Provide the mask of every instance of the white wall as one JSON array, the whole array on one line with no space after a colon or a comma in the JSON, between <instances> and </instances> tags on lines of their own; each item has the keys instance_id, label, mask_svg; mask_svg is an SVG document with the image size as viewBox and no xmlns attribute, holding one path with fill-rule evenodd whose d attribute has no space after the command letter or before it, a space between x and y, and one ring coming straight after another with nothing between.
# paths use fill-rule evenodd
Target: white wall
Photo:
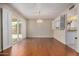
<instances>
[{"instance_id":1,"label":"white wall","mask_svg":"<svg viewBox=\"0 0 79 59\"><path fill-rule=\"evenodd\" d=\"M35 19L30 19L32 20L28 20L28 37L43 37L52 38L53 36L53 34L52 31L53 33L52 29L52 25L51 21L53 20L43 20L43 23L37 23Z\"/></svg>"},{"instance_id":2,"label":"white wall","mask_svg":"<svg viewBox=\"0 0 79 59\"><path fill-rule=\"evenodd\" d=\"M55 21L57 20L53 20L52 22L53 28L52 26L53 30L53 37L59 41L65 44L65 28L64 30L56 29L56 24L55 26L56 22Z\"/></svg>"},{"instance_id":3,"label":"white wall","mask_svg":"<svg viewBox=\"0 0 79 59\"><path fill-rule=\"evenodd\" d=\"M6 49L12 46L12 42L11 31L11 22L13 17L18 18L16 19L21 19L23 23L22 24L23 28L22 26L23 30L22 28L23 32L21 33L23 34L23 38L26 38L26 22L25 21L26 19L22 16L14 9L10 6L5 4L4 5L2 8L3 8L3 49ZM25 27L24 28L24 26L25 26Z\"/></svg>"},{"instance_id":4,"label":"white wall","mask_svg":"<svg viewBox=\"0 0 79 59\"><path fill-rule=\"evenodd\" d=\"M53 26L53 37L55 38L59 41L67 45L68 41L67 43L67 34L68 36L67 31L67 22L66 22L65 27L66 27L65 30L63 30L55 29L55 26L53 24L55 24L55 20L53 20L52 24ZM79 52L79 20L78 18L77 21L77 35L78 39L74 40L77 41L74 43L76 43L75 47L76 47L75 51ZM68 14L70 13L68 11L70 10L68 9L64 11L60 16L63 14L69 15ZM77 15L79 19L79 4L78 5L78 15ZM67 17L66 20L64 20L67 21ZM76 36L75 35L75 37L76 37ZM69 46L69 45L68 44L68 46ZM72 48L72 47L71 46L71 48Z\"/></svg>"},{"instance_id":5,"label":"white wall","mask_svg":"<svg viewBox=\"0 0 79 59\"><path fill-rule=\"evenodd\" d=\"M53 33L53 37L59 41L65 44L65 30L54 30Z\"/></svg>"},{"instance_id":6,"label":"white wall","mask_svg":"<svg viewBox=\"0 0 79 59\"><path fill-rule=\"evenodd\" d=\"M9 38L8 35L9 37L8 26L8 15L9 15L6 9L3 9L3 48L6 49L9 45Z\"/></svg>"},{"instance_id":7,"label":"white wall","mask_svg":"<svg viewBox=\"0 0 79 59\"><path fill-rule=\"evenodd\" d=\"M53 37L64 44L66 44L66 25L67 27L66 20L68 19L65 19L65 29L64 30L56 29L55 26L55 22L56 24L55 20L61 16L63 15L67 15L69 9L67 9L71 7L69 6L66 10L62 11L62 13L53 20L52 23L53 27L52 25L53 29ZM73 5L72 3L71 6ZM58 25L57 24L57 26L58 26Z\"/></svg>"}]
</instances>

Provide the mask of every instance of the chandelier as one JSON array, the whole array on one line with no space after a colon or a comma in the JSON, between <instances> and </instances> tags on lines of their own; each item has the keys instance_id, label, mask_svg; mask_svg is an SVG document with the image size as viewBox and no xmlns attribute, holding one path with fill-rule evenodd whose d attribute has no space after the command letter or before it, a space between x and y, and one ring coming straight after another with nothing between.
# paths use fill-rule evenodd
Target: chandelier
<instances>
[{"instance_id":1,"label":"chandelier","mask_svg":"<svg viewBox=\"0 0 79 59\"><path fill-rule=\"evenodd\" d=\"M38 23L42 23L43 21L40 17L40 9L38 13L38 18L36 22Z\"/></svg>"}]
</instances>

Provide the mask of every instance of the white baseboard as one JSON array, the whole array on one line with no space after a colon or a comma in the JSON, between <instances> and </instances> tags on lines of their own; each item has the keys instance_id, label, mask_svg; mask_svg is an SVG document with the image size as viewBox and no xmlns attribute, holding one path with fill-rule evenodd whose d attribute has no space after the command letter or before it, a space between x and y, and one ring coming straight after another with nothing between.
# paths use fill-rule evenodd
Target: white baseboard
<instances>
[{"instance_id":1,"label":"white baseboard","mask_svg":"<svg viewBox=\"0 0 79 59\"><path fill-rule=\"evenodd\" d=\"M54 37L44 36L29 36L26 38L52 38Z\"/></svg>"},{"instance_id":2,"label":"white baseboard","mask_svg":"<svg viewBox=\"0 0 79 59\"><path fill-rule=\"evenodd\" d=\"M66 44L66 42L58 40L57 38L53 37L55 39L60 42L64 44Z\"/></svg>"},{"instance_id":3,"label":"white baseboard","mask_svg":"<svg viewBox=\"0 0 79 59\"><path fill-rule=\"evenodd\" d=\"M11 47L12 45L7 46L9 47L4 47L3 50L5 50Z\"/></svg>"},{"instance_id":4,"label":"white baseboard","mask_svg":"<svg viewBox=\"0 0 79 59\"><path fill-rule=\"evenodd\" d=\"M78 53L79 53L79 50L74 50Z\"/></svg>"}]
</instances>

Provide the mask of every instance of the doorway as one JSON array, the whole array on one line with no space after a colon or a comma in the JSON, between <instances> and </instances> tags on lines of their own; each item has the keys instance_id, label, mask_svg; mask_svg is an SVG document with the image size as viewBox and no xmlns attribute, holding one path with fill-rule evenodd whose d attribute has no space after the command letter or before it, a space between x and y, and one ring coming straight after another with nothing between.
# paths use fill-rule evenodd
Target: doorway
<instances>
[{"instance_id":1,"label":"doorway","mask_svg":"<svg viewBox=\"0 0 79 59\"><path fill-rule=\"evenodd\" d=\"M15 18L13 19L12 20L12 28L11 26L12 30L12 35L11 33L12 37L12 43L14 44L19 40L22 38L21 27L22 24L21 21Z\"/></svg>"}]
</instances>

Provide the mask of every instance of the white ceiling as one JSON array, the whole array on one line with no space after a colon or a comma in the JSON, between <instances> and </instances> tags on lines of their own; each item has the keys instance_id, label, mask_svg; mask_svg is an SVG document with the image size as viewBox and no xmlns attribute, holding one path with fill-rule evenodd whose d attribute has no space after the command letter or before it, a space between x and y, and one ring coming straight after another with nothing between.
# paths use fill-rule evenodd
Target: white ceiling
<instances>
[{"instance_id":1,"label":"white ceiling","mask_svg":"<svg viewBox=\"0 0 79 59\"><path fill-rule=\"evenodd\" d=\"M40 18L45 19L53 19L57 16L63 11L67 8L68 8L68 6L72 5L68 3L12 3L14 4L10 4L15 8L22 14L29 19L36 19L40 17ZM39 12L40 10L40 14L39 16Z\"/></svg>"}]
</instances>

